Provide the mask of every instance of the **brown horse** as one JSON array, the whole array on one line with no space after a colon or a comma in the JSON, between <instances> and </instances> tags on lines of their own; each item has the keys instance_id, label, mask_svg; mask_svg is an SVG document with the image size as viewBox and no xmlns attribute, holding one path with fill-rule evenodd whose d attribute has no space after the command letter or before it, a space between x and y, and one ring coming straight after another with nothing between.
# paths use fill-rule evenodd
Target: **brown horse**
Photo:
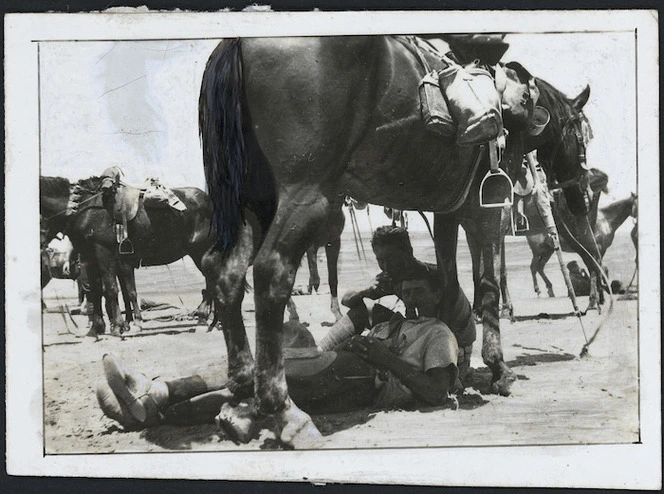
<instances>
[{"instance_id":1,"label":"brown horse","mask_svg":"<svg viewBox=\"0 0 664 494\"><path fill-rule=\"evenodd\" d=\"M58 231L67 234L88 267L91 289L91 298L94 308L92 335L104 333L104 323L101 313L101 295L103 291L112 334L119 335L127 328L127 322L122 319L118 303L118 287L116 279L120 280L129 320L140 322L141 318L135 284L134 270L138 265L147 266L165 265L189 255L206 278L216 279L216 273L206 273L202 268L202 257L212 247L214 239L210 231L211 206L206 194L198 188L185 188L173 189L174 194L188 207L184 212L175 212L168 209L146 209L141 202L136 218L128 223L129 237L135 246L135 254L118 254L118 245L111 214L113 195L103 196L101 188L102 178L94 177L77 182L78 197L74 205L71 201L72 184L67 179L56 177L40 177L42 216L47 219L48 229L47 237L53 238ZM204 300L204 304L210 305L212 300Z\"/></svg>"},{"instance_id":2,"label":"brown horse","mask_svg":"<svg viewBox=\"0 0 664 494\"><path fill-rule=\"evenodd\" d=\"M503 361L498 322L498 288L493 267L498 265L502 235L500 224L501 210L480 208L476 191L489 167L487 147L458 147L452 139L440 137L427 130L420 119L417 86L426 71L415 52L392 37L269 38L222 41L209 59L202 81L199 113L206 178L214 208L214 224L220 249L225 257L226 284L219 299L223 301L231 387L237 395L253 392L259 413L274 415L281 440L292 445L304 442L312 426L310 419L289 401L281 351L283 315L299 263L340 196L348 195L366 202L403 209L435 211L435 243L447 293L453 302L461 295L456 272L456 245L458 224L472 224L481 246L484 340L483 356L493 375L492 388L506 395L516 376ZM520 130L527 126L533 106L528 84L532 81L517 68L505 69L513 87L505 121L511 133L502 163L512 176L521 164L524 148ZM241 316L242 282L257 245L261 245L254 259L254 293L256 305L256 373ZM443 68L440 60L428 52L424 56L432 68Z\"/></svg>"}]
</instances>

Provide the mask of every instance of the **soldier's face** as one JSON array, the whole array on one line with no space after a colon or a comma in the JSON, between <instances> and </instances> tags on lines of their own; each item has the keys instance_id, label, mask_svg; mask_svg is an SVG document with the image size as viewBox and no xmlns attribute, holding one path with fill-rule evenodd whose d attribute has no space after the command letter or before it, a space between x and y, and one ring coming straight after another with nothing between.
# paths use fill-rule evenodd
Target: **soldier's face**
<instances>
[{"instance_id":1,"label":"soldier's face","mask_svg":"<svg viewBox=\"0 0 664 494\"><path fill-rule=\"evenodd\" d=\"M397 247L392 245L379 245L374 247L374 252L378 263L381 270L386 272L392 277L400 278L408 264L409 259L409 255Z\"/></svg>"},{"instance_id":2,"label":"soldier's face","mask_svg":"<svg viewBox=\"0 0 664 494\"><path fill-rule=\"evenodd\" d=\"M402 299L407 309L417 309L419 316L435 317L437 312L437 306L440 299L440 295L439 291L433 289L430 283L425 279L417 279L413 280L406 280L402 282Z\"/></svg>"}]
</instances>

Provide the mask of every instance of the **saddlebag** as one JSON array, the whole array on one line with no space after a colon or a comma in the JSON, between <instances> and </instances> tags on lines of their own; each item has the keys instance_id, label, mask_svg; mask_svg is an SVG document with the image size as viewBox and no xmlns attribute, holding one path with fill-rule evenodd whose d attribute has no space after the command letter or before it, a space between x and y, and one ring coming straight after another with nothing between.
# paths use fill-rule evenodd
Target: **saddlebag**
<instances>
[{"instance_id":1,"label":"saddlebag","mask_svg":"<svg viewBox=\"0 0 664 494\"><path fill-rule=\"evenodd\" d=\"M439 73L439 85L443 95L445 96L450 113L457 125L456 141L458 145L469 146L477 145L488 142L498 137L503 127L500 96L488 71L472 65L465 67L451 65Z\"/></svg>"}]
</instances>

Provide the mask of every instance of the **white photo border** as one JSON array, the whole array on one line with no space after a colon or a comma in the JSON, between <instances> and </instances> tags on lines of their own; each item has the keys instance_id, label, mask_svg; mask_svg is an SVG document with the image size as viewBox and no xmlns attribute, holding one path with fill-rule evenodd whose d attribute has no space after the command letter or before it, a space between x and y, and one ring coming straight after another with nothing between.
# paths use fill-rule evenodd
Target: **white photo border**
<instances>
[{"instance_id":1,"label":"white photo border","mask_svg":"<svg viewBox=\"0 0 664 494\"><path fill-rule=\"evenodd\" d=\"M478 486L543 486L651 489L661 488L661 405L659 210L658 20L656 11L477 11L185 13L11 14L5 16L5 100L6 109L5 204L7 452L7 472L15 475L214 479ZM181 453L45 455L43 444L43 396L39 268L38 189L39 161L38 41L88 40L209 39L240 36L267 36L469 32L581 32L636 31L637 39L638 194L641 198L639 240L639 259L648 259L648 274L640 278L639 305L640 413L641 443L628 445L434 448L399 450L372 450L249 452Z\"/></svg>"}]
</instances>

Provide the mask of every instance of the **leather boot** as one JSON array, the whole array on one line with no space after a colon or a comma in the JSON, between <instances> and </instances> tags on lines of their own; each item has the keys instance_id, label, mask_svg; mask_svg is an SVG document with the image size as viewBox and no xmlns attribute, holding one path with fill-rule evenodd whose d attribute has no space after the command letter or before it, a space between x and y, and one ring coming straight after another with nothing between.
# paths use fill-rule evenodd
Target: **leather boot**
<instances>
[{"instance_id":1,"label":"leather boot","mask_svg":"<svg viewBox=\"0 0 664 494\"><path fill-rule=\"evenodd\" d=\"M169 391L165 381L152 381L142 374L128 372L116 357L111 354L104 354L103 363L106 381L119 403L128 410L133 419L143 427L158 424L161 419L161 411L168 406Z\"/></svg>"}]
</instances>

